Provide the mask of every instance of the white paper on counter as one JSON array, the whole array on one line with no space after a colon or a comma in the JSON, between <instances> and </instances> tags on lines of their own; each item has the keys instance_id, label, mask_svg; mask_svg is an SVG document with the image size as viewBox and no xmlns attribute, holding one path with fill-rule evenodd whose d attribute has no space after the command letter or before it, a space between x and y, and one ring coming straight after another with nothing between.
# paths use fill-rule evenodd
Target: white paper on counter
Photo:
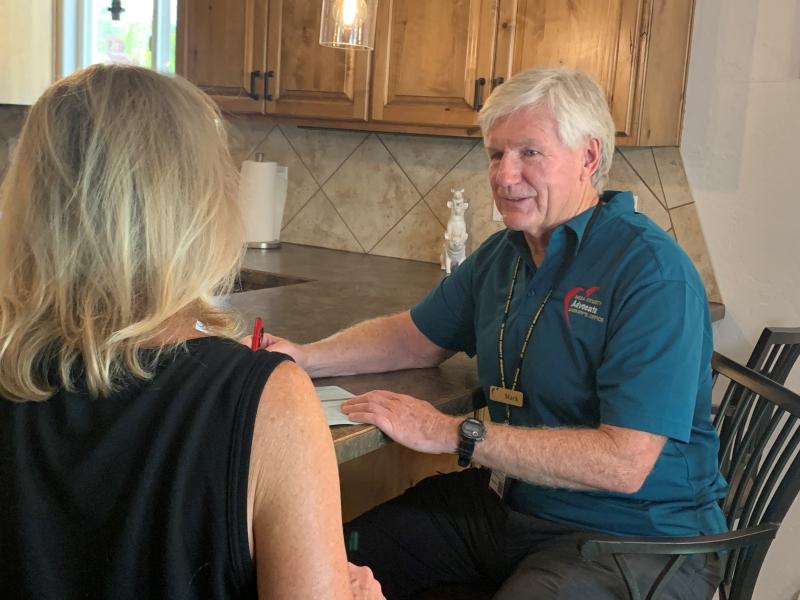
<instances>
[{"instance_id":1,"label":"white paper on counter","mask_svg":"<svg viewBox=\"0 0 800 600\"><path fill-rule=\"evenodd\" d=\"M322 402L323 409L329 426L334 425L352 425L359 424L349 419L339 408L342 403L348 399L354 397L354 394L338 386L320 386L315 389Z\"/></svg>"}]
</instances>

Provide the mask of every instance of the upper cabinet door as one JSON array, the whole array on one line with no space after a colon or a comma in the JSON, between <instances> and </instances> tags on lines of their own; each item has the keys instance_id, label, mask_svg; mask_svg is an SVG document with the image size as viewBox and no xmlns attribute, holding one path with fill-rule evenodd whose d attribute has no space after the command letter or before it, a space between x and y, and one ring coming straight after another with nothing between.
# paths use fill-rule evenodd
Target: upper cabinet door
<instances>
[{"instance_id":1,"label":"upper cabinet door","mask_svg":"<svg viewBox=\"0 0 800 600\"><path fill-rule=\"evenodd\" d=\"M319 45L321 10L321 0L270 0L267 61L268 89L266 112L273 114L330 119L366 120L368 111L369 63L371 51L333 49Z\"/></svg>"},{"instance_id":2,"label":"upper cabinet door","mask_svg":"<svg viewBox=\"0 0 800 600\"><path fill-rule=\"evenodd\" d=\"M177 38L178 45L176 71L205 91L217 102L222 110L233 112L251 112L260 113L264 111L263 86L263 77L266 61L266 38L267 0L185 0L180 3Z\"/></svg>"},{"instance_id":3,"label":"upper cabinet door","mask_svg":"<svg viewBox=\"0 0 800 600\"><path fill-rule=\"evenodd\" d=\"M618 136L629 136L634 126L634 98L642 16L642 0L503 0L498 31L498 46L496 74L507 77L525 68L560 65L583 70L592 76L606 92L616 127Z\"/></svg>"},{"instance_id":4,"label":"upper cabinet door","mask_svg":"<svg viewBox=\"0 0 800 600\"><path fill-rule=\"evenodd\" d=\"M491 88L497 8L497 0L380 0L378 7L379 16L376 33L372 98L372 120L427 125L473 127L476 123L476 111Z\"/></svg>"}]
</instances>

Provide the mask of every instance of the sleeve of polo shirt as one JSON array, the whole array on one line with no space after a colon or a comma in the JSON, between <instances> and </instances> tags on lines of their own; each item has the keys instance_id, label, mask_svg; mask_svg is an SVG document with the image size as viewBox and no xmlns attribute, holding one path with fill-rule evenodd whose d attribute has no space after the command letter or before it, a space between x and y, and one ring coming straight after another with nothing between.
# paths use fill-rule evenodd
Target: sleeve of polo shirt
<instances>
[{"instance_id":1,"label":"sleeve of polo shirt","mask_svg":"<svg viewBox=\"0 0 800 600\"><path fill-rule=\"evenodd\" d=\"M430 341L442 348L454 351L463 351L471 357L475 355L476 343L475 339L474 316L475 305L472 290L472 280L476 253L472 253L451 275L444 278L437 286L432 289L424 299L411 309L410 314L415 325Z\"/></svg>"},{"instance_id":2,"label":"sleeve of polo shirt","mask_svg":"<svg viewBox=\"0 0 800 600\"><path fill-rule=\"evenodd\" d=\"M611 322L603 362L597 372L597 388L600 401L600 421L605 424L639 430L661 435L683 442L689 442L701 367L706 303L684 281L661 281L641 288L631 295Z\"/></svg>"}]
</instances>

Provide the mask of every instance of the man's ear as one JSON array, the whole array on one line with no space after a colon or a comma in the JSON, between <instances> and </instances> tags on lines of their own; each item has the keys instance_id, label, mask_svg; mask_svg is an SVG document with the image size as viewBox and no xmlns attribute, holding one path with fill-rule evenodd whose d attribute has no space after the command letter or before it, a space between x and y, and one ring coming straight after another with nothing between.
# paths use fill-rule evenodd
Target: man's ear
<instances>
[{"instance_id":1,"label":"man's ear","mask_svg":"<svg viewBox=\"0 0 800 600\"><path fill-rule=\"evenodd\" d=\"M599 167L601 156L601 146L599 138L591 138L586 141L583 154L583 166L582 179L586 180L591 179L592 175L596 172Z\"/></svg>"}]
</instances>

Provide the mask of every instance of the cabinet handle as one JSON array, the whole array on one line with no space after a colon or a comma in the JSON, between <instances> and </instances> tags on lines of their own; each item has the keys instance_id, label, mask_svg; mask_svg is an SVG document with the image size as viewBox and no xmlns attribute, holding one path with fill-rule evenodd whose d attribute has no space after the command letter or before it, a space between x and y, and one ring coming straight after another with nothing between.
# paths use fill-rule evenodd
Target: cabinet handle
<instances>
[{"instance_id":1,"label":"cabinet handle","mask_svg":"<svg viewBox=\"0 0 800 600\"><path fill-rule=\"evenodd\" d=\"M263 90L265 101L273 101L273 96L269 92L269 78L274 77L274 70L269 70L264 73L264 86Z\"/></svg>"},{"instance_id":2,"label":"cabinet handle","mask_svg":"<svg viewBox=\"0 0 800 600\"><path fill-rule=\"evenodd\" d=\"M259 100L259 96L255 89L255 79L261 75L261 73L259 70L251 71L250 76L249 97L255 100Z\"/></svg>"},{"instance_id":3,"label":"cabinet handle","mask_svg":"<svg viewBox=\"0 0 800 600\"><path fill-rule=\"evenodd\" d=\"M473 107L474 111L479 111L482 106L482 97L483 87L487 81L482 77L475 80Z\"/></svg>"},{"instance_id":4,"label":"cabinet handle","mask_svg":"<svg viewBox=\"0 0 800 600\"><path fill-rule=\"evenodd\" d=\"M491 80L492 86L493 89L504 82L504 77L500 76Z\"/></svg>"}]
</instances>

